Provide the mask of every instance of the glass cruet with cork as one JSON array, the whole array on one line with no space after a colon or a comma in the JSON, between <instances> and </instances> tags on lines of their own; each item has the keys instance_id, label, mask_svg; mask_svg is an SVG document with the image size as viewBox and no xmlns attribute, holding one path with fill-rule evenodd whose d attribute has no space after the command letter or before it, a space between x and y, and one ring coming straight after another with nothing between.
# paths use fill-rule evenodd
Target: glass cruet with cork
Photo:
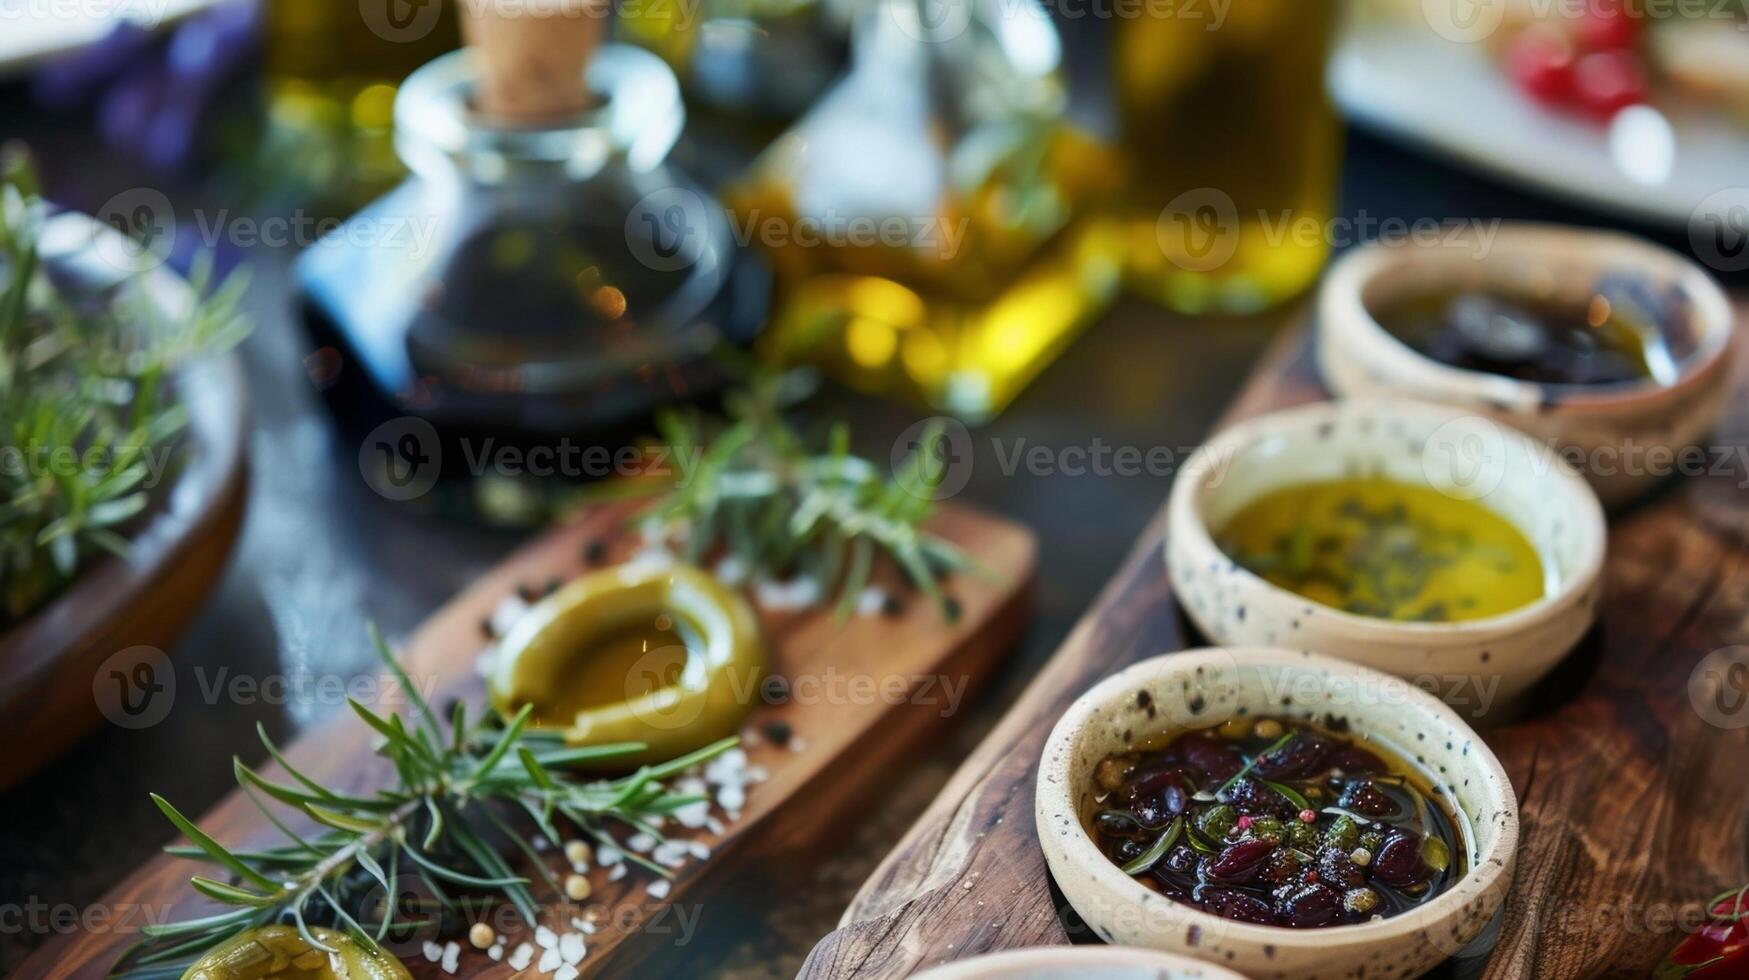
<instances>
[{"instance_id":1,"label":"glass cruet with cork","mask_svg":"<svg viewBox=\"0 0 1749 980\"><path fill-rule=\"evenodd\" d=\"M741 235L769 254L777 277L773 320L760 347L779 362L814 361L854 388L917 399L970 421L993 416L1103 308L1115 290L1120 268L1114 232L1084 216L1116 170L1104 150L1066 124L1059 39L1044 8L1010 0L966 0L933 17L918 0L869 0L854 23L852 70L764 153L725 195Z\"/></svg>"},{"instance_id":2,"label":"glass cruet with cork","mask_svg":"<svg viewBox=\"0 0 1749 980\"><path fill-rule=\"evenodd\" d=\"M307 250L295 270L303 314L316 346L310 373L350 424L409 416L428 423L447 445L467 436L546 443L568 438L604 442L632 436L655 406L701 394L719 383L718 347L750 342L763 320L768 276L760 262L737 249L721 207L700 207L683 235L654 219L648 203L676 195L703 202L709 195L665 161L685 121L677 81L661 59L639 48L600 43L609 13L602 0L534 0L509 6L466 0L460 5L469 48L436 58L402 85L395 107L396 146L413 176Z\"/></svg>"}]
</instances>

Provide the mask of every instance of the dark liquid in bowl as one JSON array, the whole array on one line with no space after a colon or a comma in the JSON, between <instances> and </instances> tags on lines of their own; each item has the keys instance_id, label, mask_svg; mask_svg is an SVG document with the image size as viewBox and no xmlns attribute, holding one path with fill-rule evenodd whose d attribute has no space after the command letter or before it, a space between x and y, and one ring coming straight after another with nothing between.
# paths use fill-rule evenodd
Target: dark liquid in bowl
<instances>
[{"instance_id":1,"label":"dark liquid in bowl","mask_svg":"<svg viewBox=\"0 0 1749 980\"><path fill-rule=\"evenodd\" d=\"M1463 288L1431 292L1376 305L1370 312L1388 332L1422 354L1448 365L1544 384L1583 385L1673 381L1687 331L1685 306L1678 298L1653 292L1644 282L1614 276L1583 295L1545 296Z\"/></svg>"},{"instance_id":2,"label":"dark liquid in bowl","mask_svg":"<svg viewBox=\"0 0 1749 980\"><path fill-rule=\"evenodd\" d=\"M1463 838L1453 817L1419 774L1358 740L1288 720L1237 718L1214 730L1160 735L1099 764L1092 789L1091 834L1107 857L1151 890L1211 913L1255 924L1301 928L1334 926L1396 915L1431 900L1466 873Z\"/></svg>"}]
</instances>

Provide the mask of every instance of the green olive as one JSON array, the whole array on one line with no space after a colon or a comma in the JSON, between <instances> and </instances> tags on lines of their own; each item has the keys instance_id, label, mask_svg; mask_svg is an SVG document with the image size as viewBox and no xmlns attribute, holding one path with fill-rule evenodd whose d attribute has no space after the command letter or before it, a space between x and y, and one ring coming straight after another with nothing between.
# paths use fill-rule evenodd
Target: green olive
<instances>
[{"instance_id":1,"label":"green olive","mask_svg":"<svg viewBox=\"0 0 1749 980\"><path fill-rule=\"evenodd\" d=\"M509 632L501 644L490 686L494 705L508 715L532 704L532 724L564 731L572 745L643 742L645 750L613 759L616 768L666 761L735 733L758 695L766 658L755 615L745 599L693 565L674 565L610 568L572 581L536 604Z\"/></svg>"},{"instance_id":2,"label":"green olive","mask_svg":"<svg viewBox=\"0 0 1749 980\"><path fill-rule=\"evenodd\" d=\"M334 970L328 953L309 944L293 926L273 925L246 931L207 952L184 973L183 980L389 980L411 980L411 975L399 960L385 952L367 950L342 932L314 926L309 931L320 943L337 951L343 970Z\"/></svg>"}]
</instances>

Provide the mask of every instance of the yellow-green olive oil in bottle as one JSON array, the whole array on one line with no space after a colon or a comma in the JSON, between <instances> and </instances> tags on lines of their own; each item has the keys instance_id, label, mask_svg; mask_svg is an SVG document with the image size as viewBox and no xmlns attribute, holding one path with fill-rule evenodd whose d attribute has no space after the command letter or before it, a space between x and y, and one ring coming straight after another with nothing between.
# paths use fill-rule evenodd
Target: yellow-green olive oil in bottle
<instances>
[{"instance_id":1,"label":"yellow-green olive oil in bottle","mask_svg":"<svg viewBox=\"0 0 1749 980\"><path fill-rule=\"evenodd\" d=\"M1328 255L1341 132L1325 89L1325 70L1338 15L1338 0L1240 0L1213 2L1148 3L1116 24L1114 62L1122 146L1128 160L1129 184L1118 208L1126 235L1126 285L1134 293L1184 312L1248 313L1268 308L1302 293L1316 278Z\"/></svg>"}]
</instances>

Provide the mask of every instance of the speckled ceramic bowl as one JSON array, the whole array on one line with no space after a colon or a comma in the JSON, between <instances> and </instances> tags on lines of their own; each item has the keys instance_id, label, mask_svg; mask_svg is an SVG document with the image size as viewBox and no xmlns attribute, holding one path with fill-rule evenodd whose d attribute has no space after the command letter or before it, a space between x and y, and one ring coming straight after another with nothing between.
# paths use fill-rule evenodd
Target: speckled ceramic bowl
<instances>
[{"instance_id":1,"label":"speckled ceramic bowl","mask_svg":"<svg viewBox=\"0 0 1749 980\"><path fill-rule=\"evenodd\" d=\"M1162 656L1137 664L1104 681L1075 701L1056 725L1046 745L1039 768L1035 812L1041 844L1052 875L1074 909L1101 937L1115 943L1182 953L1234 969L1258 980L1406 977L1424 973L1480 935L1511 886L1518 832L1517 800L1507 777L1488 748L1450 708L1407 681L1341 661L1301 652L1261 648L1210 648ZM1100 852L1089 831L1094 769L1101 760L1150 735L1177 729L1210 727L1238 714L1346 720L1352 732L1417 765L1458 814L1468 872L1444 892L1401 915L1364 923L1313 929L1291 929L1235 922L1171 900L1134 881Z\"/></svg>"},{"instance_id":2,"label":"speckled ceramic bowl","mask_svg":"<svg viewBox=\"0 0 1749 980\"><path fill-rule=\"evenodd\" d=\"M1606 536L1603 510L1590 487L1547 447L1487 418L1446 407L1398 400L1362 399L1323 403L1258 417L1221 433L1189 459L1176 481L1168 505L1167 561L1175 596L1206 637L1216 644L1276 646L1310 650L1374 667L1436 688L1468 717L1479 718L1508 704L1556 665L1594 622ZM1533 544L1545 567L1545 596L1532 604L1499 616L1443 623L1410 623L1360 616L1315 603L1242 569L1222 552L1211 536L1244 506L1269 492L1292 485L1359 475L1377 476L1424 485L1482 504L1510 521Z\"/></svg>"},{"instance_id":3,"label":"speckled ceramic bowl","mask_svg":"<svg viewBox=\"0 0 1749 980\"><path fill-rule=\"evenodd\" d=\"M1474 236L1419 246L1373 246L1352 251L1333 267L1321 288L1318 304L1318 365L1327 384L1337 395L1401 395L1467 408L1513 426L1559 447L1611 507L1632 500L1674 472L1664 455L1698 444L1717 422L1727 396L1733 326L1732 308L1718 284L1699 266L1672 251L1626 235L1547 225L1508 224L1492 229L1492 239ZM1394 337L1374 319L1371 310L1396 299L1458 286L1587 298L1599 278L1624 271L1643 278L1657 291L1674 295L1687 310L1687 330L1670 342L1676 373L1671 383L1640 382L1615 385L1546 385L1452 367L1422 355Z\"/></svg>"},{"instance_id":4,"label":"speckled ceramic bowl","mask_svg":"<svg viewBox=\"0 0 1749 980\"><path fill-rule=\"evenodd\" d=\"M916 980L1246 980L1241 975L1222 967L1183 956L1141 948L1088 945L1018 949L951 962L916 974Z\"/></svg>"}]
</instances>

